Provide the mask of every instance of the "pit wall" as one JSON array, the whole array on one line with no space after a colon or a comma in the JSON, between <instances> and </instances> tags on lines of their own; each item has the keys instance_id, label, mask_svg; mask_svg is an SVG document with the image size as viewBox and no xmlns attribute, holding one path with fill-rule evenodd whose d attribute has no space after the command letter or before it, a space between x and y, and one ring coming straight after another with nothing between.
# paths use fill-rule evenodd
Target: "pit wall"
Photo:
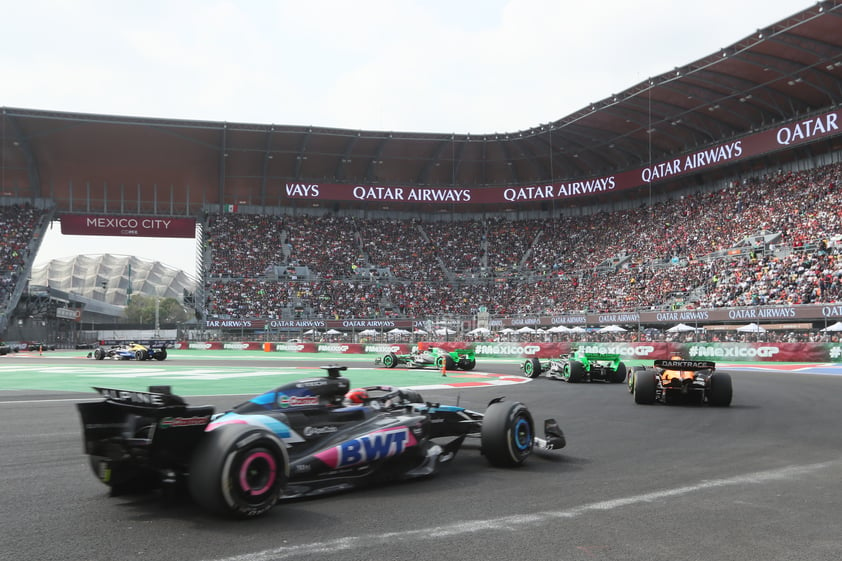
<instances>
[{"instance_id":1,"label":"pit wall","mask_svg":"<svg viewBox=\"0 0 842 561\"><path fill-rule=\"evenodd\" d=\"M502 358L551 358L570 353L574 347L583 348L588 352L618 354L625 360L652 360L677 355L687 358L739 362L769 361L774 362L842 362L842 343L713 343L705 342L683 343L654 342L628 343L603 343L599 342L515 343L500 342L496 343L451 342L425 342L426 345L441 347L449 351L462 348L473 348L477 357ZM385 354L389 353L406 354L414 350L418 345L408 344L317 343L313 342L290 343L242 342L184 342L175 343L175 349L210 350L249 350L267 352L300 353Z\"/></svg>"}]
</instances>

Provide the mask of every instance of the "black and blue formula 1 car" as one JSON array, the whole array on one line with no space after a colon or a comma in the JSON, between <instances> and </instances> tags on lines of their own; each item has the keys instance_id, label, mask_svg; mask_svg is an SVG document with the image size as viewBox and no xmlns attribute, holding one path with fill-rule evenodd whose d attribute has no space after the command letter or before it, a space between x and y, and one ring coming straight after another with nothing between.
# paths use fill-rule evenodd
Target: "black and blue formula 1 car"
<instances>
[{"instance_id":1,"label":"black and blue formula 1 car","mask_svg":"<svg viewBox=\"0 0 842 561\"><path fill-rule=\"evenodd\" d=\"M135 360L142 361L155 359L161 361L167 359L167 353L166 344L156 346L133 343L114 345L108 347L98 347L88 354L88 358L99 360L111 359L116 360Z\"/></svg>"},{"instance_id":2,"label":"black and blue formula 1 car","mask_svg":"<svg viewBox=\"0 0 842 561\"><path fill-rule=\"evenodd\" d=\"M219 414L210 406L190 406L166 387L150 387L148 392L96 388L103 400L77 404L81 416L85 449L94 473L115 495L130 491L187 489L196 503L216 513L244 517L261 516L283 498L312 496L354 488L364 483L425 477L436 472L440 465L452 460L467 437L479 438L481 453L495 466L513 467L522 464L535 448L553 450L565 447L565 437L554 419L544 421L544 438L536 436L532 415L522 403L492 399L484 414L460 407L425 402L415 390L381 386L350 391L350 380L340 375L345 366L329 366L327 376L303 379L283 385Z\"/></svg>"}]
</instances>

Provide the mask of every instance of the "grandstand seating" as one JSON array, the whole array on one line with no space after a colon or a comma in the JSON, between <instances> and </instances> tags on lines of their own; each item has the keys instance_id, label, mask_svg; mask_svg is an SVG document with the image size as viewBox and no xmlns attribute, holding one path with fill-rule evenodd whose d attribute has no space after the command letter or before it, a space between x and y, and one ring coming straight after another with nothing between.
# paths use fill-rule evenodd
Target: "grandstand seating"
<instances>
[{"instance_id":1,"label":"grandstand seating","mask_svg":"<svg viewBox=\"0 0 842 561\"><path fill-rule=\"evenodd\" d=\"M482 306L497 315L646 310L670 307L727 307L752 305L836 302L842 290L842 255L839 246L842 163L811 170L770 174L735 182L726 188L687 193L665 202L610 213L511 220L505 217L466 218L430 222L329 215L262 216L242 214L212 215L209 220L209 247L213 255L206 287L208 314L213 317L266 317L357 318L389 316L424 317L442 314L473 314ZM299 267L313 274L303 279L267 274L276 267Z\"/></svg>"},{"instance_id":2,"label":"grandstand seating","mask_svg":"<svg viewBox=\"0 0 842 561\"><path fill-rule=\"evenodd\" d=\"M4 329L11 310L16 303L15 292L20 289L25 281L25 276L20 274L28 270L34 257L34 250L37 246L37 238L44 229L47 212L33 207L27 204L15 204L6 206L0 206L0 234L2 241L0 245L0 333Z\"/></svg>"}]
</instances>

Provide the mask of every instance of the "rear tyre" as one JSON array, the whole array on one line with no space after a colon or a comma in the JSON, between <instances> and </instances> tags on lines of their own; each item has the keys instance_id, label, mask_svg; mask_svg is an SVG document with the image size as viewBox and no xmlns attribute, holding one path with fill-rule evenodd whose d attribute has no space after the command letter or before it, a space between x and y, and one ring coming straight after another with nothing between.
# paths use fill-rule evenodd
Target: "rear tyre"
<instances>
[{"instance_id":1,"label":"rear tyre","mask_svg":"<svg viewBox=\"0 0 842 561\"><path fill-rule=\"evenodd\" d=\"M512 467L522 464L531 453L534 439L534 424L531 414L523 404L516 402L496 402L491 404L484 414L481 430L481 452L492 465L499 467Z\"/></svg>"},{"instance_id":2,"label":"rear tyre","mask_svg":"<svg viewBox=\"0 0 842 561\"><path fill-rule=\"evenodd\" d=\"M476 359L468 359L464 361L463 361L461 365L462 369L467 371L472 370L475 368L476 364Z\"/></svg>"},{"instance_id":3,"label":"rear tyre","mask_svg":"<svg viewBox=\"0 0 842 561\"><path fill-rule=\"evenodd\" d=\"M633 390L635 403L640 404L654 404L656 396L656 382L657 374L651 370L634 371L634 379Z\"/></svg>"},{"instance_id":4,"label":"rear tyre","mask_svg":"<svg viewBox=\"0 0 842 561\"><path fill-rule=\"evenodd\" d=\"M529 378L536 378L540 375L541 371L541 366L539 358L530 358L525 361L523 365L523 371L525 376Z\"/></svg>"},{"instance_id":5,"label":"rear tyre","mask_svg":"<svg viewBox=\"0 0 842 561\"><path fill-rule=\"evenodd\" d=\"M393 368L397 365L398 359L396 353L389 353L383 357L382 362L383 366L387 368Z\"/></svg>"},{"instance_id":6,"label":"rear tyre","mask_svg":"<svg viewBox=\"0 0 842 561\"><path fill-rule=\"evenodd\" d=\"M154 358L157 360L162 361L166 359L167 357L167 352L165 348L162 348L156 353Z\"/></svg>"},{"instance_id":7,"label":"rear tyre","mask_svg":"<svg viewBox=\"0 0 842 561\"><path fill-rule=\"evenodd\" d=\"M724 373L713 373L709 379L709 387L707 391L708 397L708 403L712 406L721 406L723 407L731 405L733 391L732 386L732 380L730 374Z\"/></svg>"},{"instance_id":8,"label":"rear tyre","mask_svg":"<svg viewBox=\"0 0 842 561\"><path fill-rule=\"evenodd\" d=\"M627 375L627 369L626 365L622 362L620 362L617 367L617 368L612 374L610 381L612 383L622 383L626 381Z\"/></svg>"},{"instance_id":9,"label":"rear tyre","mask_svg":"<svg viewBox=\"0 0 842 561\"><path fill-rule=\"evenodd\" d=\"M637 372L645 371L646 370L644 366L634 366L628 374L628 378L627 383L629 393L634 393L634 388L635 376Z\"/></svg>"},{"instance_id":10,"label":"rear tyre","mask_svg":"<svg viewBox=\"0 0 842 561\"><path fill-rule=\"evenodd\" d=\"M192 459L189 481L190 493L196 503L215 513L241 518L249 518L263 514L274 506L282 495L288 480L289 464L288 456L283 442L267 430L256 426L234 424L223 426L205 434Z\"/></svg>"},{"instance_id":11,"label":"rear tyre","mask_svg":"<svg viewBox=\"0 0 842 561\"><path fill-rule=\"evenodd\" d=\"M585 377L584 367L582 363L571 359L564 368L563 375L564 380L569 383L575 383L583 381Z\"/></svg>"}]
</instances>

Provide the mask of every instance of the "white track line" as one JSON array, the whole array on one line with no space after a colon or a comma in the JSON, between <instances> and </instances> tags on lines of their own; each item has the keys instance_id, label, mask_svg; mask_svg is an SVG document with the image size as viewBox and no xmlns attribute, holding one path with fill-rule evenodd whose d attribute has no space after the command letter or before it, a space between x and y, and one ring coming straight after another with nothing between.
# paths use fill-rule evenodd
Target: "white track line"
<instances>
[{"instance_id":1,"label":"white track line","mask_svg":"<svg viewBox=\"0 0 842 561\"><path fill-rule=\"evenodd\" d=\"M537 524L554 524L558 518L572 519L597 511L606 511L642 503L682 496L709 489L752 484L762 484L784 480L834 467L838 469L842 459L832 461L803 465L796 465L774 470L762 471L721 479L703 480L695 484L616 499L586 504L565 510L540 512L531 514L465 521L445 526L437 526L408 531L351 536L328 541L289 546L217 559L214 561L279 561L305 555L344 552L380 545L387 546L398 541L420 541L487 531L502 532L513 532L525 527L533 527Z\"/></svg>"}]
</instances>

